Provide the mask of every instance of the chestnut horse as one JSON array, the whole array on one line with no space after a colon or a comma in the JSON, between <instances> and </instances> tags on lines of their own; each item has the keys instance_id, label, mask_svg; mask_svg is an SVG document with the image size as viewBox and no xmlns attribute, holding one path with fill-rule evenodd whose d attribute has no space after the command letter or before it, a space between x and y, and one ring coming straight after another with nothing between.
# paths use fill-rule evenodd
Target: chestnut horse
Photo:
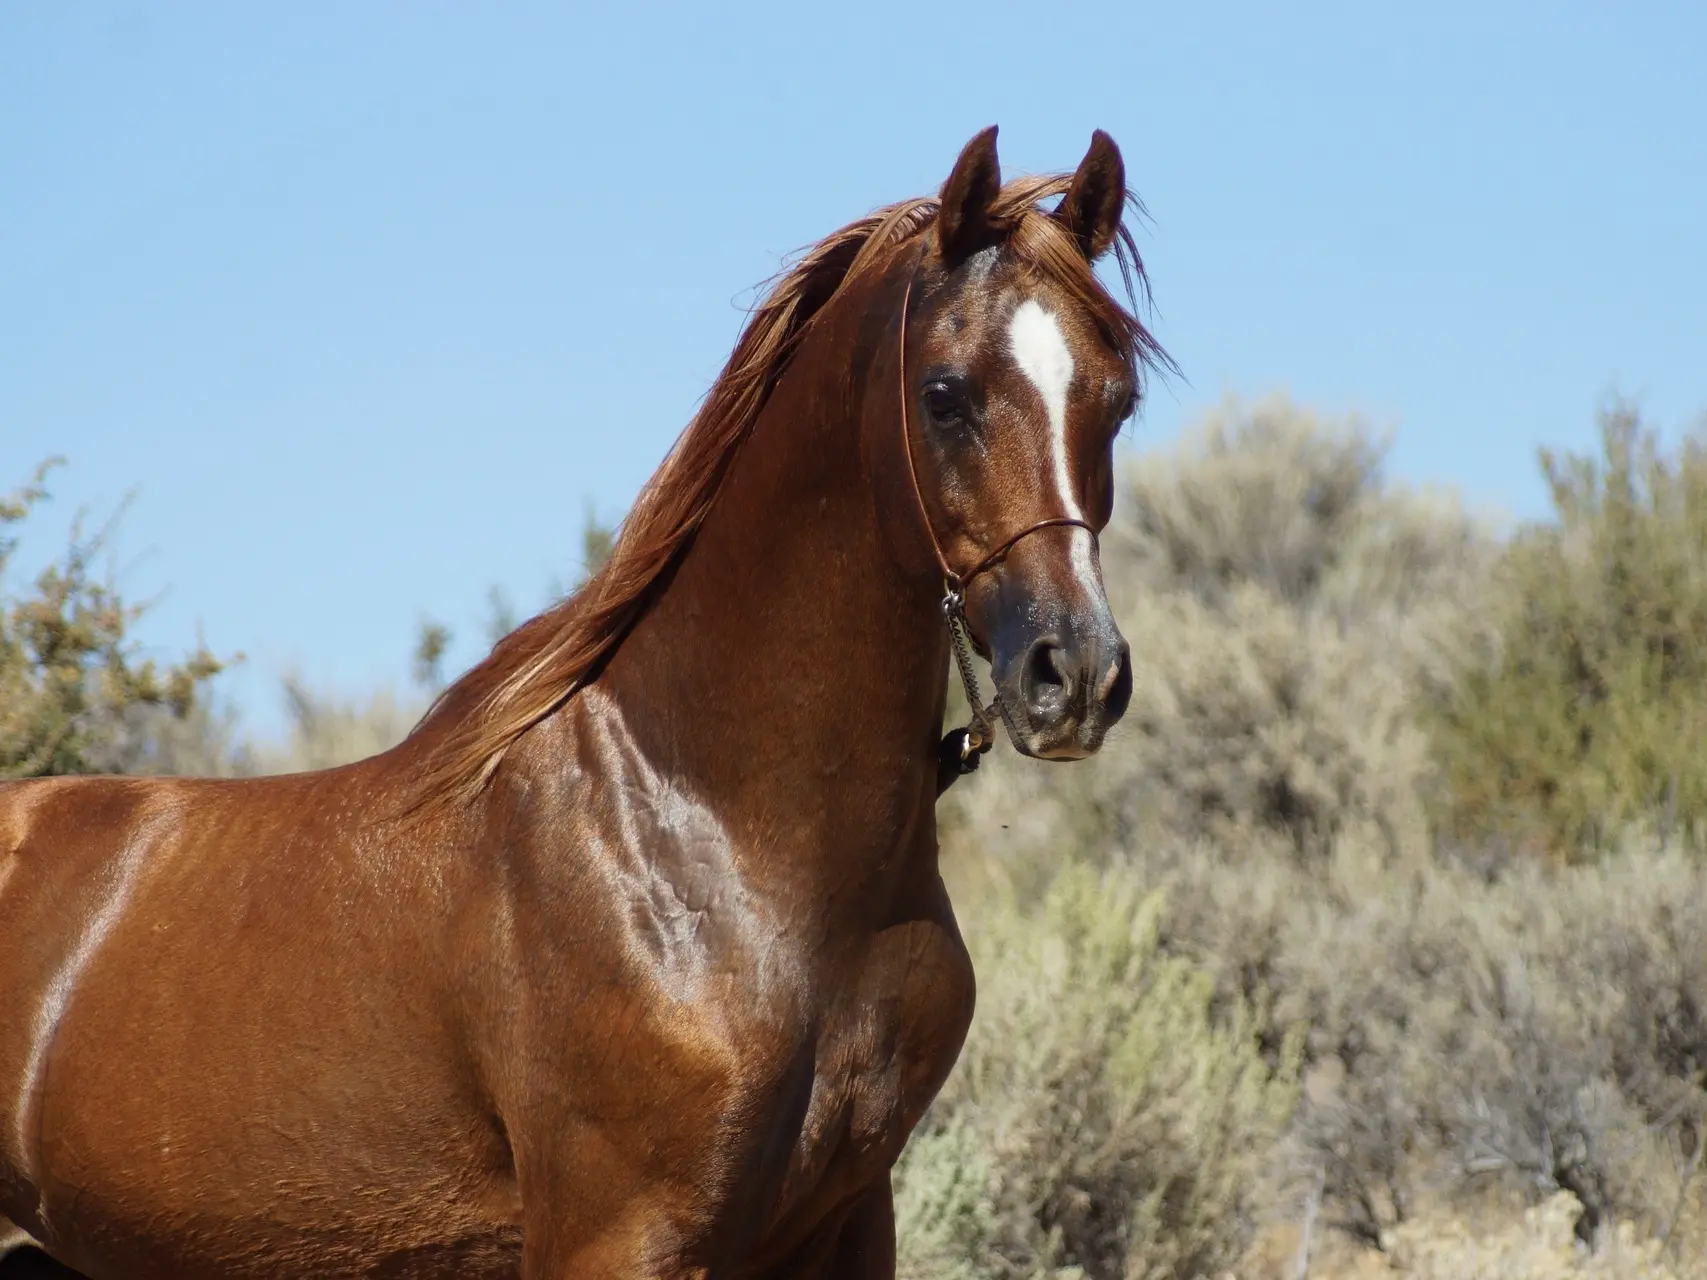
<instances>
[{"instance_id":1,"label":"chestnut horse","mask_svg":"<svg viewBox=\"0 0 1707 1280\"><path fill-rule=\"evenodd\" d=\"M1121 155L1100 131L1075 174L1001 182L993 127L967 144L939 196L886 207L817 243L773 283L698 413L627 518L611 561L578 594L519 628L447 691L399 747L337 770L252 780L56 778L0 786L0 1212L53 1258L91 1277L875 1278L895 1275L891 1166L954 1063L973 1013L974 979L938 869L935 815L950 644L962 626L990 662L1008 735L1023 754L1062 761L1094 753L1130 697L1129 659L1101 585L1096 538L1112 509L1112 445L1161 349L1091 268L1111 250L1141 291Z\"/></svg>"}]
</instances>

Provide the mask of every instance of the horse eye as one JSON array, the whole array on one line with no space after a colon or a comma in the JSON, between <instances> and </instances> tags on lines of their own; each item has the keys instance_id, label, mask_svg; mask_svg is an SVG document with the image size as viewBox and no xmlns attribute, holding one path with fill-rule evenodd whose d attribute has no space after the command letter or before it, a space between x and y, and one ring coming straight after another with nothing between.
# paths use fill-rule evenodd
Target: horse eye
<instances>
[{"instance_id":1,"label":"horse eye","mask_svg":"<svg viewBox=\"0 0 1707 1280\"><path fill-rule=\"evenodd\" d=\"M926 388L924 396L927 408L934 419L944 423L956 421L963 416L961 398L947 384L937 383Z\"/></svg>"}]
</instances>

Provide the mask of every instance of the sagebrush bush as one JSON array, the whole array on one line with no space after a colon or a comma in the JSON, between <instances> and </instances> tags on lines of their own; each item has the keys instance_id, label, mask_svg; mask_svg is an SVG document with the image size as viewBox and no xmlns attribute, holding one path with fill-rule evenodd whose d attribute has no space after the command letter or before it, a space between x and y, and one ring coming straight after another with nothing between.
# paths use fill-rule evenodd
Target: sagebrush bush
<instances>
[{"instance_id":1,"label":"sagebrush bush","mask_svg":"<svg viewBox=\"0 0 1707 1280\"><path fill-rule=\"evenodd\" d=\"M1192 963L1157 951L1157 925L1162 908L1129 868L1092 869L1072 862L1060 867L1039 902L1024 908L1015 896L996 894L969 912L968 937L980 980L977 1017L958 1066L897 1170L899 1228L909 1276L1143 1278L1205 1275L1237 1258L1253 1225L1251 1196L1261 1154L1274 1142L1292 1109L1296 1085L1290 1052L1275 1065L1263 1061L1253 1018L1235 1008L1213 1012L1215 982Z\"/></svg>"},{"instance_id":2,"label":"sagebrush bush","mask_svg":"<svg viewBox=\"0 0 1707 1280\"><path fill-rule=\"evenodd\" d=\"M1425 1280L1566 1280L1570 1277L1601 1277L1605 1280L1675 1280L1676 1273L1667 1265L1660 1242L1641 1239L1631 1224L1623 1223L1604 1249L1586 1255L1578 1246L1575 1229L1582 1207L1569 1192L1558 1192L1523 1213L1519 1220L1493 1232L1477 1232L1452 1218L1404 1225L1389 1233L1384 1242L1394 1264L1393 1272Z\"/></svg>"},{"instance_id":3,"label":"sagebrush bush","mask_svg":"<svg viewBox=\"0 0 1707 1280\"><path fill-rule=\"evenodd\" d=\"M1433 722L1445 783L1441 819L1453 833L1470 840L1513 842L1551 856L1568 858L1604 850L1630 821L1656 816L1698 843L1707 832L1707 475L1707 443L1692 435L1668 453L1632 409L1616 405L1601 414L1600 456L1541 453L1555 517L1519 530L1501 560L1494 641L1468 649Z\"/></svg>"},{"instance_id":4,"label":"sagebrush bush","mask_svg":"<svg viewBox=\"0 0 1707 1280\"><path fill-rule=\"evenodd\" d=\"M288 676L283 684L288 720L284 741L261 744L253 749L259 773L281 773L326 768L362 759L385 750L404 739L425 708L382 688L358 699L313 691L299 676Z\"/></svg>"},{"instance_id":5,"label":"sagebrush bush","mask_svg":"<svg viewBox=\"0 0 1707 1280\"><path fill-rule=\"evenodd\" d=\"M1382 872L1377 851L1305 864L1285 855L1259 860L1202 843L1132 849L1126 865L1133 882L1158 892L1157 950L1213 978L1209 1025L1249 1026L1271 1065L1287 1059L1286 1031L1303 1037L1302 1089L1286 1130L1244 1192L1247 1214L1264 1199L1272 1212L1290 1218L1312 1186L1322 1196L1322 1222L1377 1248L1424 1207L1492 1193L1524 1199L1569 1190L1582 1206L1577 1228L1589 1243L1623 1220L1641 1232L1699 1240L1707 1224L1696 1166L1706 1130L1707 868L1683 852L1638 843L1596 864L1554 870L1517 860L1493 875L1450 862ZM972 868L963 849L951 869L959 896L977 902L975 886L996 875L986 862ZM1016 884L1043 884L1049 871L1034 865L1014 876ZM998 832L1005 804L990 813Z\"/></svg>"},{"instance_id":6,"label":"sagebrush bush","mask_svg":"<svg viewBox=\"0 0 1707 1280\"><path fill-rule=\"evenodd\" d=\"M1304 1035L1303 1087L1285 1139L1271 1151L1266 1192L1273 1213L1291 1217L1310 1194L1321 1196L1321 1221L1378 1248L1429 1207L1467 1195L1501 1203L1569 1191L1581 1208L1575 1227L1585 1240L1605 1239L1615 1220L1677 1240L1700 1233L1699 1136L1707 1122L1707 876L1676 847L1688 817L1615 827L1627 847L1592 867L1550 869L1501 854L1498 840L1434 842L1443 773L1434 711L1454 696L1456 678L1498 648L1506 613L1494 605L1511 580L1500 543L1453 505L1382 483L1378 447L1356 423L1320 423L1278 401L1239 417L1230 409L1180 446L1134 464L1104 551L1104 571L1140 672L1128 721L1093 762L1055 771L999 753L944 803L944 855L959 896L973 898L992 883L1035 895L1064 859L1127 867L1163 897L1157 945L1215 977L1212 1013L1253 1018L1267 1061L1279 1063L1288 1030Z\"/></svg>"}]
</instances>

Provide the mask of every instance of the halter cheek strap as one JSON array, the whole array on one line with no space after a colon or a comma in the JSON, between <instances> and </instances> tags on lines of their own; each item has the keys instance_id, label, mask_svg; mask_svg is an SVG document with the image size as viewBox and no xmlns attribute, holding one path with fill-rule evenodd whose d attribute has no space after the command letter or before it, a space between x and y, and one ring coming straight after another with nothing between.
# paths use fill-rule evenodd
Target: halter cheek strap
<instances>
[{"instance_id":1,"label":"halter cheek strap","mask_svg":"<svg viewBox=\"0 0 1707 1280\"><path fill-rule=\"evenodd\" d=\"M986 704L981 704L976 673L970 651L969 626L964 610L966 589L977 577L1000 563L1021 540L1043 529L1060 526L1083 528L1096 540L1096 530L1082 519L1068 516L1049 517L1025 527L1004 540L966 571L956 571L950 564L938 538L923 495L914 458L909 409L910 397L906 371L907 325L913 279L910 275L904 291L900 317L898 357L902 443L912 489L930 545L943 579L942 608L956 662L974 722L945 736L939 750L939 794L958 776L975 770L980 756L990 750L995 740L995 721L1002 711L999 692Z\"/></svg>"}]
</instances>

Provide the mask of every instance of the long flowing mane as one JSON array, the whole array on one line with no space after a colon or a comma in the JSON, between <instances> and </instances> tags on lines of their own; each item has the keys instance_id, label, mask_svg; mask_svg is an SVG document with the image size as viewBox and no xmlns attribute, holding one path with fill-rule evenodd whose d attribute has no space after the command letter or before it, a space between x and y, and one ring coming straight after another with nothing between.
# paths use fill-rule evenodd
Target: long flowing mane
<instances>
[{"instance_id":1,"label":"long flowing mane","mask_svg":"<svg viewBox=\"0 0 1707 1280\"><path fill-rule=\"evenodd\" d=\"M433 736L413 804L424 807L470 801L480 794L515 741L588 684L649 606L661 581L689 546L716 500L734 460L812 322L849 283L889 263L893 254L927 233L938 213L936 198L916 198L881 208L819 241L779 274L751 313L731 355L691 422L625 517L608 561L578 592L522 625L440 695L410 737ZM1105 290L1076 244L1040 203L1066 194L1070 174L1018 178L1001 188L989 217L1022 263L1062 285L1089 311L1137 378L1147 369L1174 366L1134 313ZM1131 231L1122 225L1113 249L1130 303L1149 302L1149 285ZM1129 210L1143 214L1135 194L1126 194Z\"/></svg>"}]
</instances>

